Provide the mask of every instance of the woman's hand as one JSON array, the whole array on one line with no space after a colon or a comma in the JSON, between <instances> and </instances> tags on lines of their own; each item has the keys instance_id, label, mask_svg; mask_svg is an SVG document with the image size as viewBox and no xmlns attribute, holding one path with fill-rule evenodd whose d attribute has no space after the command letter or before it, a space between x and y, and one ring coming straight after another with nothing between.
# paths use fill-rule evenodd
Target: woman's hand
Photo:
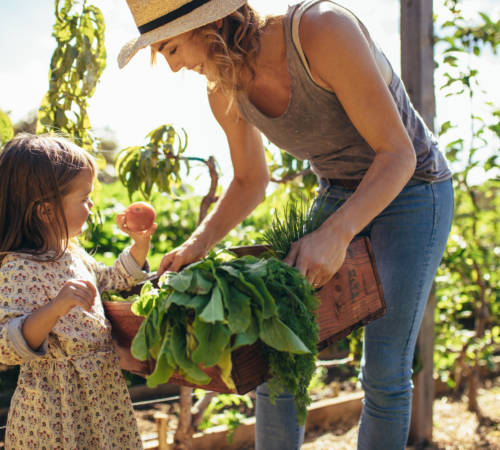
<instances>
[{"instance_id":1,"label":"woman's hand","mask_svg":"<svg viewBox=\"0 0 500 450\"><path fill-rule=\"evenodd\" d=\"M313 287L319 288L326 284L339 269L345 260L346 251L351 239L347 235L343 237L341 233L336 233L323 226L293 243L289 252L283 261L291 266L295 266L307 279Z\"/></svg>"},{"instance_id":2,"label":"woman's hand","mask_svg":"<svg viewBox=\"0 0 500 450\"><path fill-rule=\"evenodd\" d=\"M134 242L130 249L130 253L139 266L143 268L147 255L149 251L151 238L157 228L157 223L153 223L150 228L142 231L133 231L128 228L126 224L126 213L122 212L117 215L116 222L120 230L127 234Z\"/></svg>"},{"instance_id":3,"label":"woman's hand","mask_svg":"<svg viewBox=\"0 0 500 450\"><path fill-rule=\"evenodd\" d=\"M178 271L183 267L199 260L205 257L207 253L206 249L199 241L193 240L188 240L180 246L165 255L162 260L159 268L157 272L160 276L164 271Z\"/></svg>"}]
</instances>

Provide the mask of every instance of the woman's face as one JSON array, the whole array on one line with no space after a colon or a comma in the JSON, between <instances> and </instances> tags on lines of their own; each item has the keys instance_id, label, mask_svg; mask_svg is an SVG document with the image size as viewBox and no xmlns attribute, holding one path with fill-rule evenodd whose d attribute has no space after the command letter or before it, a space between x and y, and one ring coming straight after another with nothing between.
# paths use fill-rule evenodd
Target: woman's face
<instances>
[{"instance_id":1,"label":"woman's face","mask_svg":"<svg viewBox=\"0 0 500 450\"><path fill-rule=\"evenodd\" d=\"M207 54L207 48L203 37L200 33L196 33L192 31L189 31L180 35L152 45L155 50L163 55L173 72L176 72L183 68L195 71L206 76Z\"/></svg>"}]
</instances>

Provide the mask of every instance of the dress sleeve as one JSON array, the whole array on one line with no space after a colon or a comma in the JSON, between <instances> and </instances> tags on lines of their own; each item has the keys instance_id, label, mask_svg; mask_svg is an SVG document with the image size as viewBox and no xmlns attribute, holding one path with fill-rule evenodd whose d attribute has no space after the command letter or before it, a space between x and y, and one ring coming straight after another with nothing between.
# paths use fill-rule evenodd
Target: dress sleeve
<instances>
[{"instance_id":1,"label":"dress sleeve","mask_svg":"<svg viewBox=\"0 0 500 450\"><path fill-rule=\"evenodd\" d=\"M29 346L22 333L22 327L25 319L34 311L47 301L38 276L36 276L36 264L27 260L21 259L4 262L0 268L0 363L8 365L18 365L45 355L48 347L48 342L46 338L40 347L35 351Z\"/></svg>"},{"instance_id":2,"label":"dress sleeve","mask_svg":"<svg viewBox=\"0 0 500 450\"><path fill-rule=\"evenodd\" d=\"M94 261L94 269L96 276L98 288L100 292L107 290L126 290L148 277L148 268L147 264L141 268L130 253L130 247L127 247L118 257L113 266L108 266L102 263Z\"/></svg>"}]
</instances>

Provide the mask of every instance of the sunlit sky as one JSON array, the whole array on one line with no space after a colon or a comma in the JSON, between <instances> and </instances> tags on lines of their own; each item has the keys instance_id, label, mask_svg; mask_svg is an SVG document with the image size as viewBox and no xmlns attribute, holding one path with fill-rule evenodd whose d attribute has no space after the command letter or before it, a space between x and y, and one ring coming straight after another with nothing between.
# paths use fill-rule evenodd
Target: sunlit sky
<instances>
[{"instance_id":1,"label":"sunlit sky","mask_svg":"<svg viewBox=\"0 0 500 450\"><path fill-rule=\"evenodd\" d=\"M223 174L221 181L225 185L232 174L226 141L208 107L204 77L185 71L173 75L162 59L154 68L149 65L149 53L146 49L138 53L123 70L117 68L116 58L122 45L138 33L125 0L86 0L101 9L106 23L107 66L94 95L89 102L89 112L92 125L97 129L109 128L113 130L120 147L143 144L146 133L161 124L170 123L185 129L189 137L188 155L204 157L215 155ZM14 122L26 117L28 112L37 109L48 87L48 71L51 55L55 48L55 40L51 35L54 22L54 0L0 0L0 46L1 50L0 83L0 109L9 113ZM339 2L352 10L365 22L374 38L382 47L398 73L400 68L399 14L400 10L399 0L346 0ZM500 16L500 0L463 0L464 16L479 10L484 11L493 18ZM283 11L296 0L248 0L262 14L277 13ZM498 86L499 56L484 56L485 86ZM457 105L441 99L438 92L438 123L453 118L457 113ZM488 89L492 102L500 105L500 88ZM434 0L436 14L441 12L441 0Z\"/></svg>"}]
</instances>

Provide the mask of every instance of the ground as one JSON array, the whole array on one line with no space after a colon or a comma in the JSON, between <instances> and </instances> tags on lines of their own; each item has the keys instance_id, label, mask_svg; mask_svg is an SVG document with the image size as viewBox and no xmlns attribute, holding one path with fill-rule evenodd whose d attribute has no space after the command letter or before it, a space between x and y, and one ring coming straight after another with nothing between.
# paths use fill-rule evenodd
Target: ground
<instances>
[{"instance_id":1,"label":"ground","mask_svg":"<svg viewBox=\"0 0 500 450\"><path fill-rule=\"evenodd\" d=\"M479 449L500 450L500 376L495 379L486 381L479 392L479 403L484 415L490 418L490 423L478 428L478 422L475 415L467 410L467 402L465 396L458 400L453 400L448 397L437 398L434 404L434 416L433 445L425 448L425 450L474 450ZM311 431L307 434L302 450L352 450L356 448L357 432L357 424L349 424L328 433L323 430ZM153 409L138 411L137 415L140 429L143 434L154 433L156 429L153 419L155 411L172 412L176 405L157 405ZM171 420L170 426L175 426L175 419Z\"/></svg>"}]
</instances>

